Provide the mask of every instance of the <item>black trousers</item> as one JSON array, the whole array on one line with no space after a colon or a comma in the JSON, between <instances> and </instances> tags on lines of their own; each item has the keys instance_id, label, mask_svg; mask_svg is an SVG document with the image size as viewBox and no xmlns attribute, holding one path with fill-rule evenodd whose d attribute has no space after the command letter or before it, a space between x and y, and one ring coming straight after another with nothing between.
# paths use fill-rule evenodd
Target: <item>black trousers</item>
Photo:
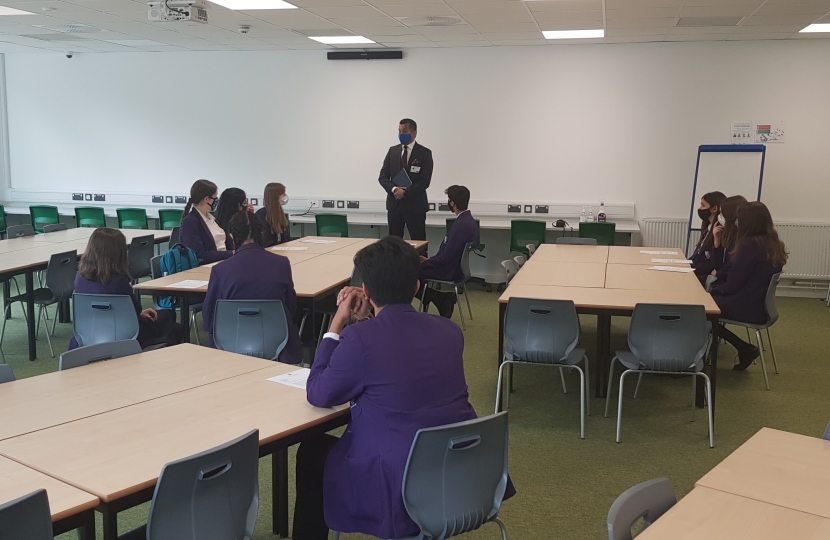
<instances>
[{"instance_id":1,"label":"black trousers","mask_svg":"<svg viewBox=\"0 0 830 540\"><path fill-rule=\"evenodd\" d=\"M719 330L719 337L723 339L729 343L739 351L746 349L753 345L744 341L730 330L722 325Z\"/></svg>"},{"instance_id":2,"label":"black trousers","mask_svg":"<svg viewBox=\"0 0 830 540\"><path fill-rule=\"evenodd\" d=\"M389 235L403 238L405 225L412 240L426 240L426 227L425 223L426 217L426 212L414 213L407 212L399 208L394 210L388 211L388 217Z\"/></svg>"},{"instance_id":3,"label":"black trousers","mask_svg":"<svg viewBox=\"0 0 830 540\"><path fill-rule=\"evenodd\" d=\"M329 529L325 522L323 500L323 480L325 463L330 452L339 439L331 435L323 434L301 443L296 456L296 499L292 535L292 540L328 540Z\"/></svg>"}]
</instances>

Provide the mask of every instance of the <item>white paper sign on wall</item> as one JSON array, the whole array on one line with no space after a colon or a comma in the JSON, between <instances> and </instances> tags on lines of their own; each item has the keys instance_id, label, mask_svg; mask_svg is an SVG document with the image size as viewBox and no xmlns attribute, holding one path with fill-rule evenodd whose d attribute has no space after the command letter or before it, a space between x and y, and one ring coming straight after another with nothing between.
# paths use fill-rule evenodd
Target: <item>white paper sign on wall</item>
<instances>
[{"instance_id":1,"label":"white paper sign on wall","mask_svg":"<svg viewBox=\"0 0 830 540\"><path fill-rule=\"evenodd\" d=\"M754 127L752 122L733 121L731 124L731 131L730 144L752 144L754 137L753 133L754 131Z\"/></svg>"},{"instance_id":2,"label":"white paper sign on wall","mask_svg":"<svg viewBox=\"0 0 830 540\"><path fill-rule=\"evenodd\" d=\"M786 127L784 122L762 122L760 121L755 123L755 143L785 143Z\"/></svg>"}]
</instances>

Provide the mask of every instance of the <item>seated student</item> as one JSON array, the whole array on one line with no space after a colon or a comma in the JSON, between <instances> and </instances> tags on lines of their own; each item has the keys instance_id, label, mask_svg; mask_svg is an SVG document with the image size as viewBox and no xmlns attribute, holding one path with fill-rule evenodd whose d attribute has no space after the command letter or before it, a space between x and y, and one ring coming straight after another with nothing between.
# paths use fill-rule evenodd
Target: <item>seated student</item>
<instances>
[{"instance_id":1,"label":"seated student","mask_svg":"<svg viewBox=\"0 0 830 540\"><path fill-rule=\"evenodd\" d=\"M780 272L786 263L788 255L784 244L779 238L767 207L762 202L749 202L739 208L736 223L738 229L735 244L731 251L732 268L725 283L717 282L711 293L721 311L721 318L744 322L761 324L767 321L765 299L772 275ZM725 327L721 327L719 336L735 347L739 354L739 362L734 369L745 370L759 355L758 348L744 341Z\"/></svg>"},{"instance_id":2,"label":"seated student","mask_svg":"<svg viewBox=\"0 0 830 540\"><path fill-rule=\"evenodd\" d=\"M190 198L184 210L180 232L180 240L183 245L193 250L200 264L216 262L230 257L233 253L226 248L226 233L216 222L215 218L208 212L215 207L218 200L217 188L215 184L207 180L197 180L192 186L190 192Z\"/></svg>"},{"instance_id":3,"label":"seated student","mask_svg":"<svg viewBox=\"0 0 830 540\"><path fill-rule=\"evenodd\" d=\"M421 262L419 276L423 288L425 279L435 279L447 281L459 281L464 278L460 264L466 244L474 242L478 235L478 227L468 208L470 197L470 191L464 186L452 185L444 191L448 198L448 205L457 217L456 221L445 237L436 255L429 258L420 256ZM427 288L424 295L424 304L425 310L430 302L437 307L441 316L448 318L452 316L456 296L449 292L438 292L431 288ZM417 292L419 299L422 291Z\"/></svg>"},{"instance_id":4,"label":"seated student","mask_svg":"<svg viewBox=\"0 0 830 540\"><path fill-rule=\"evenodd\" d=\"M701 228L701 236L690 259L692 262L691 266L702 283L715 267L715 256L713 246L714 241L712 231L719 212L719 205L726 196L720 192L711 192L703 195L698 213L702 221Z\"/></svg>"},{"instance_id":5,"label":"seated student","mask_svg":"<svg viewBox=\"0 0 830 540\"><path fill-rule=\"evenodd\" d=\"M399 538L416 535L420 529L409 517L404 506L401 493L404 470L414 436L419 429L474 419L477 415L469 402L463 362L464 338L458 326L438 316L420 313L410 304L418 285L419 258L414 248L399 238L389 236L357 252L353 262L364 278L363 288L347 287L338 294L338 310L318 349L307 383L308 402L317 407L330 407L352 402L351 421L341 439L326 434L302 442L297 454L296 477L296 500L292 539L297 540L326 540L329 528L342 532L360 532L381 538ZM353 315L359 322L343 327ZM506 497L516 492L509 484ZM370 305L375 309L375 316L370 318Z\"/></svg>"},{"instance_id":6,"label":"seated student","mask_svg":"<svg viewBox=\"0 0 830 540\"><path fill-rule=\"evenodd\" d=\"M723 199L720 205L720 211L713 229L714 267L711 274L717 281L725 282L732 265L730 251L734 245L737 232L736 222L738 209L748 201L741 194Z\"/></svg>"},{"instance_id":7,"label":"seated student","mask_svg":"<svg viewBox=\"0 0 830 540\"><path fill-rule=\"evenodd\" d=\"M242 189L232 187L224 190L219 199L215 214L216 222L226 234L225 244L227 250L233 250L233 243L227 235L228 227L230 220L236 213L244 211L253 212L253 206L248 201L246 193Z\"/></svg>"},{"instance_id":8,"label":"seated student","mask_svg":"<svg viewBox=\"0 0 830 540\"><path fill-rule=\"evenodd\" d=\"M280 183L270 183L265 186L264 193L264 206L255 212L263 224L263 247L269 247L290 241L289 223L283 208L288 200L285 186Z\"/></svg>"},{"instance_id":9,"label":"seated student","mask_svg":"<svg viewBox=\"0 0 830 540\"><path fill-rule=\"evenodd\" d=\"M125 237L118 229L98 228L91 235L83 256L80 261L75 280L75 293L87 294L131 295L139 321L138 341L142 348L163 343L170 345L181 343L183 331L181 325L176 323L174 312L166 309L157 311L151 308L143 309L137 298L132 295L131 279L127 255L127 245ZM69 349L76 349L79 345L74 336L70 340Z\"/></svg>"},{"instance_id":10,"label":"seated student","mask_svg":"<svg viewBox=\"0 0 830 540\"><path fill-rule=\"evenodd\" d=\"M296 297L289 260L285 257L265 250L260 244L262 236L262 225L258 218L250 212L238 212L229 222L229 235L234 242L235 252L234 256L212 268L207 292L203 305L203 327L208 332L210 346L215 347L213 333L215 305L218 300L281 300L285 309L289 328L289 340L279 356L279 361L291 364L299 363L302 359L302 353L300 337L294 321L296 309Z\"/></svg>"}]
</instances>

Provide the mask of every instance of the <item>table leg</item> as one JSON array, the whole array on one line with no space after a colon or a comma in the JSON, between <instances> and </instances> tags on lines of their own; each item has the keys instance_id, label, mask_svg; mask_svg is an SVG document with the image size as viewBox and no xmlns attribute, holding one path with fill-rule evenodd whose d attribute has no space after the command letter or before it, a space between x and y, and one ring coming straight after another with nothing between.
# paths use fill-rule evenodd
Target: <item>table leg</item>
<instances>
[{"instance_id":1,"label":"table leg","mask_svg":"<svg viewBox=\"0 0 830 540\"><path fill-rule=\"evenodd\" d=\"M95 527L95 515L94 510L87 511L83 517L85 523L78 528L78 532L79 540L96 540Z\"/></svg>"},{"instance_id":2,"label":"table leg","mask_svg":"<svg viewBox=\"0 0 830 540\"><path fill-rule=\"evenodd\" d=\"M273 533L283 538L287 538L289 530L288 523L289 519L288 512L288 449L283 449L274 452L272 455L272 511Z\"/></svg>"},{"instance_id":3,"label":"table leg","mask_svg":"<svg viewBox=\"0 0 830 540\"><path fill-rule=\"evenodd\" d=\"M610 356L610 343L611 315L597 314L597 359L595 371L595 395L599 398L606 398L607 384Z\"/></svg>"},{"instance_id":4,"label":"table leg","mask_svg":"<svg viewBox=\"0 0 830 540\"><path fill-rule=\"evenodd\" d=\"M11 303L9 299L11 295L10 285L11 277L3 282L3 286L4 304L3 303L4 313L8 314L7 318L11 320L12 316L11 311L6 311Z\"/></svg>"},{"instance_id":5,"label":"table leg","mask_svg":"<svg viewBox=\"0 0 830 540\"><path fill-rule=\"evenodd\" d=\"M190 343L191 338L190 333L190 320L189 297L185 295L180 298L181 304L181 310L183 330L183 343Z\"/></svg>"},{"instance_id":6,"label":"table leg","mask_svg":"<svg viewBox=\"0 0 830 540\"><path fill-rule=\"evenodd\" d=\"M710 379L712 392L711 400L712 402L712 410L713 424L715 419L716 390L717 374L717 363L719 348L719 317L714 317L710 319L712 326L712 342L709 353L709 357L710 361L707 372ZM698 407L703 407L705 403L704 385L700 384L697 388L696 399L696 403Z\"/></svg>"},{"instance_id":7,"label":"table leg","mask_svg":"<svg viewBox=\"0 0 830 540\"><path fill-rule=\"evenodd\" d=\"M497 362L497 371L500 367L503 359L504 343L504 318L507 304L503 303L499 303L499 322L498 339Z\"/></svg>"},{"instance_id":8,"label":"table leg","mask_svg":"<svg viewBox=\"0 0 830 540\"><path fill-rule=\"evenodd\" d=\"M63 323L67 323L71 322L71 318L70 305L69 300L64 300L58 304L58 315L59 319L58 322Z\"/></svg>"},{"instance_id":9,"label":"table leg","mask_svg":"<svg viewBox=\"0 0 830 540\"><path fill-rule=\"evenodd\" d=\"M103 518L103 540L117 540L118 536L117 517L117 511L111 508L106 504L102 503L99 507Z\"/></svg>"},{"instance_id":10,"label":"table leg","mask_svg":"<svg viewBox=\"0 0 830 540\"><path fill-rule=\"evenodd\" d=\"M28 334L29 360L34 361L37 357L35 333L35 312L33 292L34 290L34 279L32 270L27 270L25 274L26 294L26 302L28 318Z\"/></svg>"}]
</instances>

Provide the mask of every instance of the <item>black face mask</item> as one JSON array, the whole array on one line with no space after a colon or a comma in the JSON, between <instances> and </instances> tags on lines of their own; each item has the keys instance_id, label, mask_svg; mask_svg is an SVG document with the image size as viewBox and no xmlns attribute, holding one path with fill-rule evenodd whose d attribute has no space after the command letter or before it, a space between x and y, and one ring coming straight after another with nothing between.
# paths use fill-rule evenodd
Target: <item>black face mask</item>
<instances>
[{"instance_id":1,"label":"black face mask","mask_svg":"<svg viewBox=\"0 0 830 540\"><path fill-rule=\"evenodd\" d=\"M698 209L698 214L701 220L707 222L709 221L710 217L711 214L710 209Z\"/></svg>"}]
</instances>

